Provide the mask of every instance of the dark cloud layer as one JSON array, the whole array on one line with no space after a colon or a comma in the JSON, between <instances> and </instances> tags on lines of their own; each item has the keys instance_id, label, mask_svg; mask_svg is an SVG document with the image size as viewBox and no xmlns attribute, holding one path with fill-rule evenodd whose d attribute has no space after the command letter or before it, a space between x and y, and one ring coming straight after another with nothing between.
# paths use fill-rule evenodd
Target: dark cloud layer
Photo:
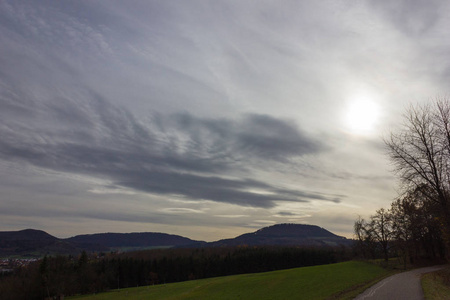
<instances>
[{"instance_id":1,"label":"dark cloud layer","mask_svg":"<svg viewBox=\"0 0 450 300\"><path fill-rule=\"evenodd\" d=\"M271 161L289 163L290 158L317 153L324 149L324 145L303 132L291 122L265 115L248 114L235 119L203 119L187 113L165 116L157 113L147 122L140 121L126 109L114 106L94 93L88 91L74 95L62 95L43 101L37 101L25 92L15 98L6 91L0 97L0 107L2 118L0 125L0 155L4 160L24 162L46 169L87 175L112 181L116 185L150 193L165 195L180 195L190 199L215 201L255 207L273 207L275 201L300 201L321 200L339 202L338 198L324 195L285 189L263 182L241 178L230 179L230 172L239 169L244 170L258 166L269 166ZM262 191L255 194L252 189Z\"/></svg>"}]
</instances>

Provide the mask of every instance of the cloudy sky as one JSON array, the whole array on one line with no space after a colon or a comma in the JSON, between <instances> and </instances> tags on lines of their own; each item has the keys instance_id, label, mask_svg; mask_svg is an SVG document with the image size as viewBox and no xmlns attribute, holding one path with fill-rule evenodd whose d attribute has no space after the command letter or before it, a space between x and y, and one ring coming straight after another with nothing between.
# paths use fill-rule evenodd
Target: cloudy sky
<instances>
[{"instance_id":1,"label":"cloudy sky","mask_svg":"<svg viewBox=\"0 0 450 300\"><path fill-rule=\"evenodd\" d=\"M385 152L383 138L402 123L402 114L409 103L423 103L448 94L450 75L450 5L449 1L181 1L31 1L1 0L0 9L0 230L41 229L59 237L67 237L82 233L156 231L210 241L231 237L277 223L297 223L318 225L340 235L352 237L353 222L359 215L367 217L380 207L387 207L397 195L398 186Z\"/></svg>"}]
</instances>

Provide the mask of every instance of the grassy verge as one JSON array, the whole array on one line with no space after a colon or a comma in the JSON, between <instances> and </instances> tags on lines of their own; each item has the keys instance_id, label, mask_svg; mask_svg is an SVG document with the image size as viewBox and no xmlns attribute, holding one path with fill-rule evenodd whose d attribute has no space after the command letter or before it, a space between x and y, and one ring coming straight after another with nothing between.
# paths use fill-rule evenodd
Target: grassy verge
<instances>
[{"instance_id":1,"label":"grassy verge","mask_svg":"<svg viewBox=\"0 0 450 300\"><path fill-rule=\"evenodd\" d=\"M127 299L139 300L144 299L263 299L346 299L355 292L355 288L363 289L367 283L372 283L376 279L385 276L391 272L377 265L356 261L327 265L292 269L263 273L239 275L198 280L162 285L124 289L101 294L75 297L69 299L97 300L110 299L114 300Z\"/></svg>"},{"instance_id":2,"label":"grassy verge","mask_svg":"<svg viewBox=\"0 0 450 300\"><path fill-rule=\"evenodd\" d=\"M433 300L450 299L450 267L442 270L426 274L422 278L422 286L425 296L426 300Z\"/></svg>"}]
</instances>

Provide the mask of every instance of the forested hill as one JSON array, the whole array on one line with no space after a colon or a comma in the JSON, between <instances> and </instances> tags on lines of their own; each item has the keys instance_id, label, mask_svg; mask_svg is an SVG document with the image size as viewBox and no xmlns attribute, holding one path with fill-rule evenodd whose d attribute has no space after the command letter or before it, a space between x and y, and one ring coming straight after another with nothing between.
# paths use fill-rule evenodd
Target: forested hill
<instances>
[{"instance_id":1,"label":"forested hill","mask_svg":"<svg viewBox=\"0 0 450 300\"><path fill-rule=\"evenodd\" d=\"M99 245L112 248L119 247L150 247L173 246L198 245L205 243L206 242L192 240L185 237L163 233L145 232L138 233L101 233L95 234L79 235L66 239L69 242L84 246L93 245Z\"/></svg>"},{"instance_id":2,"label":"forested hill","mask_svg":"<svg viewBox=\"0 0 450 300\"><path fill-rule=\"evenodd\" d=\"M232 239L226 239L215 242L208 243L208 246L229 246L246 245L250 246L265 245L289 245L312 246L328 246L351 245L353 241L337 235L336 235L327 230L315 225L291 224L280 224L260 229L252 233L247 233Z\"/></svg>"},{"instance_id":3,"label":"forested hill","mask_svg":"<svg viewBox=\"0 0 450 300\"><path fill-rule=\"evenodd\" d=\"M11 242L22 241L26 240L31 241L52 242L56 241L58 239L57 238L41 230L29 229L24 229L26 230L14 231L6 231L0 232L0 241L7 242Z\"/></svg>"},{"instance_id":4,"label":"forested hill","mask_svg":"<svg viewBox=\"0 0 450 300\"><path fill-rule=\"evenodd\" d=\"M0 257L13 256L17 255L22 256L32 256L39 257L45 254L67 254L78 253L79 251L74 245L59 239L41 230L27 229L19 231L10 231L0 232Z\"/></svg>"}]
</instances>

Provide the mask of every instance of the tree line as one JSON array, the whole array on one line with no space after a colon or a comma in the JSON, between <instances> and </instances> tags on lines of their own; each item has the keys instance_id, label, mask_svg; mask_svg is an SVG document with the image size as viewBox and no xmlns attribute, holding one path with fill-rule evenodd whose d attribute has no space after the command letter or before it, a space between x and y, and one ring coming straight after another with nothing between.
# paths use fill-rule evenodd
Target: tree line
<instances>
[{"instance_id":1,"label":"tree line","mask_svg":"<svg viewBox=\"0 0 450 300\"><path fill-rule=\"evenodd\" d=\"M401 195L392 202L389 209L380 208L367 221L359 217L354 224L354 230L357 241L359 254L365 257L382 257L387 261L390 255L397 255L401 257L405 264L412 263L425 259L447 259L450 248L450 102L445 99L439 99L434 102L421 105L411 105L404 115L404 122L402 128L392 133L385 141L388 155L394 167L394 171L401 184Z\"/></svg>"},{"instance_id":2,"label":"tree line","mask_svg":"<svg viewBox=\"0 0 450 300\"><path fill-rule=\"evenodd\" d=\"M3 278L0 282L0 294L3 299L43 299L60 295L70 295L96 293L108 290L174 282L228 275L259 272L332 263L350 258L349 250L345 248L321 248L277 247L266 247L201 248L191 249L167 249L140 251L120 254L106 254L99 257L88 256L84 251L79 257L66 256L46 257L40 261L25 268L17 270L14 274Z\"/></svg>"}]
</instances>

